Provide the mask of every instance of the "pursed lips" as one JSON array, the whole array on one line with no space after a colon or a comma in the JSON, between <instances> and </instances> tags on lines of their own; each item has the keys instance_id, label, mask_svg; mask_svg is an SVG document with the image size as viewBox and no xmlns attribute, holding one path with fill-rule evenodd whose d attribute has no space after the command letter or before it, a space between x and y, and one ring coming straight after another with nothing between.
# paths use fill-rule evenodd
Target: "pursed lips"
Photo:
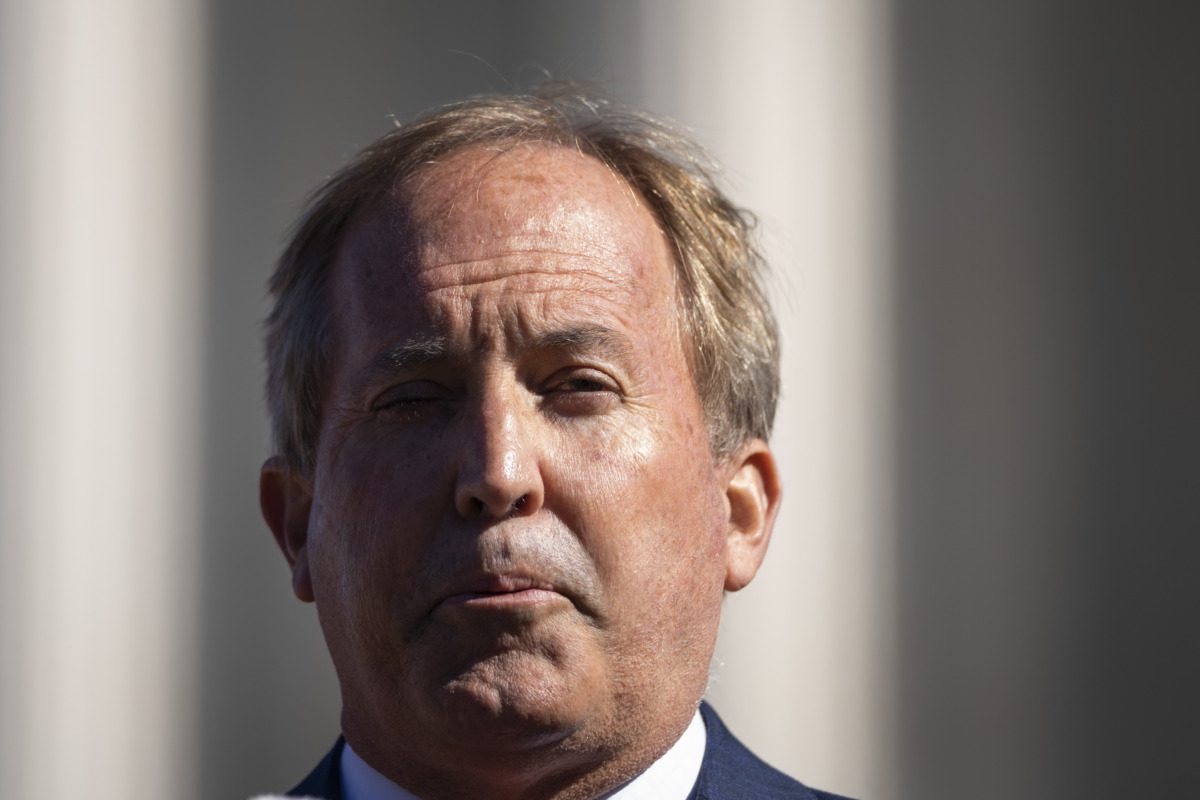
<instances>
[{"instance_id":1,"label":"pursed lips","mask_svg":"<svg viewBox=\"0 0 1200 800\"><path fill-rule=\"evenodd\" d=\"M459 606L485 608L501 608L532 605L568 599L552 583L529 576L518 574L483 574L474 577L453 590L438 605L450 607Z\"/></svg>"}]
</instances>

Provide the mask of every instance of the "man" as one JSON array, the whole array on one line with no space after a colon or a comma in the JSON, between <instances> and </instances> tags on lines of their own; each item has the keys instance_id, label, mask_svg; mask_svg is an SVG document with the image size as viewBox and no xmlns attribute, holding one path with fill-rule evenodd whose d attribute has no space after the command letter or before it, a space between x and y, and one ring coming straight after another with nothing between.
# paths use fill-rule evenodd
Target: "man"
<instances>
[{"instance_id":1,"label":"man","mask_svg":"<svg viewBox=\"0 0 1200 800\"><path fill-rule=\"evenodd\" d=\"M268 322L269 395L277 452L261 471L263 514L291 568L294 593L316 607L341 686L343 739L294 794L334 798L793 798L823 797L760 762L734 739L702 701L724 593L749 584L765 554L781 493L768 441L778 388L777 337L745 219L712 185L695 151L666 126L561 88L530 96L481 98L454 106L383 137L319 190L271 279L275 305Z\"/></svg>"}]
</instances>

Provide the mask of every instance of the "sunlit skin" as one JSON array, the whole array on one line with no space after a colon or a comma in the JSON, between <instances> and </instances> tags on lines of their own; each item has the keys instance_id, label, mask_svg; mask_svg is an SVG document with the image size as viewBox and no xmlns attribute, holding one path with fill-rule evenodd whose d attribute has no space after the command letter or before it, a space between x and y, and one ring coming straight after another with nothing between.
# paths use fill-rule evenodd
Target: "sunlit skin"
<instances>
[{"instance_id":1,"label":"sunlit skin","mask_svg":"<svg viewBox=\"0 0 1200 800\"><path fill-rule=\"evenodd\" d=\"M291 565L296 595L315 603L343 693L343 733L367 763L423 798L591 798L646 769L685 729L704 690L724 591L748 584L763 557L780 494L766 444L754 439L730 458L714 458L680 330L671 252L651 213L624 182L593 158L545 144L463 149L421 172L354 223L339 251L331 288L336 330L324 384L319 442L312 476L292 474L273 459L263 468L263 512Z\"/></svg>"}]
</instances>

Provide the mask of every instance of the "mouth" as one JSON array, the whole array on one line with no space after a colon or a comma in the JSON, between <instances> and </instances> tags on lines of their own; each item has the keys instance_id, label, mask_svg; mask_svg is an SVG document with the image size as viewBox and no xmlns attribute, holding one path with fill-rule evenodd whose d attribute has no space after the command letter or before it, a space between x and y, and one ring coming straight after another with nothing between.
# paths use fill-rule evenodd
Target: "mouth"
<instances>
[{"instance_id":1,"label":"mouth","mask_svg":"<svg viewBox=\"0 0 1200 800\"><path fill-rule=\"evenodd\" d=\"M440 606L479 610L492 609L498 610L523 608L566 601L566 597L550 583L519 575L485 575L469 582L467 586L451 594L441 601Z\"/></svg>"}]
</instances>

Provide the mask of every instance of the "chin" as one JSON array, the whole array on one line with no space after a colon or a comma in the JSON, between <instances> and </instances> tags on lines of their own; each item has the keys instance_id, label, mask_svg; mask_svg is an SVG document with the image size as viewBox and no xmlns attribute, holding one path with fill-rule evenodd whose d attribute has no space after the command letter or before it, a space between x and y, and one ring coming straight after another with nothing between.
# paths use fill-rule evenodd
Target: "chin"
<instances>
[{"instance_id":1,"label":"chin","mask_svg":"<svg viewBox=\"0 0 1200 800\"><path fill-rule=\"evenodd\" d=\"M549 655L507 650L481 660L443 684L442 693L446 720L455 728L454 735L470 738L478 737L490 747L537 747L566 739L603 714L601 682L589 664L559 660Z\"/></svg>"}]
</instances>

